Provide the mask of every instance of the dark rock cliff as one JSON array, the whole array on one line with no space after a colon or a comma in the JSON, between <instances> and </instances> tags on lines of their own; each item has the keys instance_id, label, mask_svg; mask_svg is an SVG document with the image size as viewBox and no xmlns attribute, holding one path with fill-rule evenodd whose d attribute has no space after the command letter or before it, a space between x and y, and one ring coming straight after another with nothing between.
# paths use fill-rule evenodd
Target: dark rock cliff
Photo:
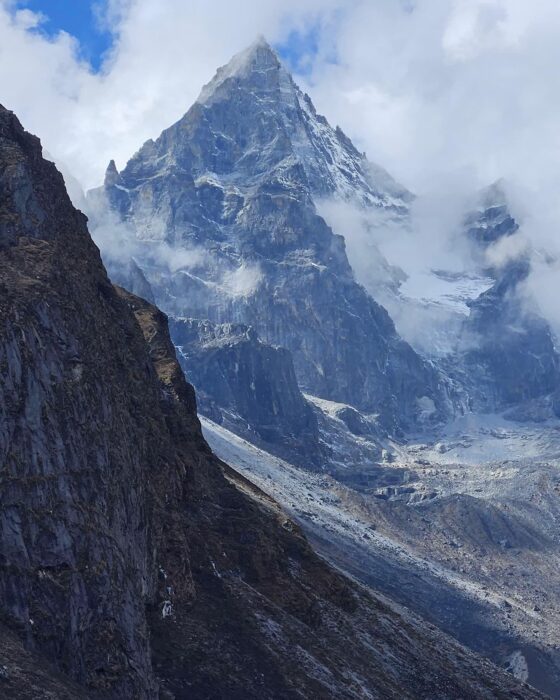
<instances>
[{"instance_id":1,"label":"dark rock cliff","mask_svg":"<svg viewBox=\"0 0 560 700\"><path fill-rule=\"evenodd\" d=\"M154 596L157 585L153 556L155 535L148 526L150 508L145 483L147 464L146 428L151 410L159 405L156 391L143 391L153 373L137 325L113 290L87 230L85 217L73 208L65 192L63 179L52 164L42 159L39 140L25 133L11 112L0 111L0 278L2 287L0 306L2 392L0 396L0 471L2 483L0 521L0 598L3 619L25 639L28 648L41 650L71 676L99 690L112 688L125 695L149 698L156 691L149 659L149 634L144 609L146 596Z\"/></svg>"},{"instance_id":2,"label":"dark rock cliff","mask_svg":"<svg viewBox=\"0 0 560 700\"><path fill-rule=\"evenodd\" d=\"M0 642L0 696L29 699L40 681L44 697L147 698L435 698L530 698L538 695L429 626L351 583L316 556L300 533L272 501L214 457L201 435L194 394L175 358L164 315L153 306L111 285L87 230L85 217L72 207L57 169L42 159L39 140L25 133L13 114L0 108L0 457L0 631L8 630Z\"/></svg>"},{"instance_id":3,"label":"dark rock cliff","mask_svg":"<svg viewBox=\"0 0 560 700\"><path fill-rule=\"evenodd\" d=\"M312 407L306 402L298 386L290 353L283 348L274 347L262 342L253 329L237 324L218 324L190 319L170 319L170 331L178 351L179 361L189 379L197 390L199 409L206 416L254 442L262 443L271 451L294 462L308 467L319 466L322 453L319 443L318 422Z\"/></svg>"}]
</instances>

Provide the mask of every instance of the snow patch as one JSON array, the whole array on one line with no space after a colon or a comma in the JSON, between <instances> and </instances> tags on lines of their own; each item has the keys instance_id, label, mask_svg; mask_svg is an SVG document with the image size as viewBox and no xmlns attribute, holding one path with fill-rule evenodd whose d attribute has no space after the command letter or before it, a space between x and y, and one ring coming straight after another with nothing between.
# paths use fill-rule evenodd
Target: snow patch
<instances>
[{"instance_id":1,"label":"snow patch","mask_svg":"<svg viewBox=\"0 0 560 700\"><path fill-rule=\"evenodd\" d=\"M488 277L468 274L429 270L410 275L400 288L401 295L407 299L412 299L427 304L434 304L447 309L466 316L470 313L468 302L474 300L493 285L494 280Z\"/></svg>"},{"instance_id":2,"label":"snow patch","mask_svg":"<svg viewBox=\"0 0 560 700\"><path fill-rule=\"evenodd\" d=\"M520 650L515 650L508 658L506 662L506 670L510 672L517 679L522 682L527 682L529 677L528 662Z\"/></svg>"}]
</instances>

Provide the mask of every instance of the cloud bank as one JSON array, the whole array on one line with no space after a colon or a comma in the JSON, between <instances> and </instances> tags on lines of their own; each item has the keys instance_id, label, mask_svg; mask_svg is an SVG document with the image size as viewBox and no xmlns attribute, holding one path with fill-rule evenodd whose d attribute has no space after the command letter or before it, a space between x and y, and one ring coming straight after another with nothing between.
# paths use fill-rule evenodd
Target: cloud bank
<instances>
[{"instance_id":1,"label":"cloud bank","mask_svg":"<svg viewBox=\"0 0 560 700\"><path fill-rule=\"evenodd\" d=\"M0 0L0 103L18 113L26 128L40 135L45 146L57 161L63 163L88 189L101 183L104 169L112 157L120 168L145 140L154 137L184 114L197 97L202 86L212 78L216 68L263 32L271 41L282 41L292 32L313 25L329 4L329 0L286 0L263 3L256 0L220 0L210 3L200 0L111 0L99 10L100 17L114 32L114 46L105 58L100 73L92 73L90 65L80 60L76 40L64 33L49 39L40 33L41 16L19 7L15 0Z\"/></svg>"},{"instance_id":2,"label":"cloud bank","mask_svg":"<svg viewBox=\"0 0 560 700\"><path fill-rule=\"evenodd\" d=\"M114 157L120 168L146 139L155 137L187 110L216 69L261 33L277 45L299 47L292 61L302 74L296 77L332 123L338 123L367 155L419 196L413 234L407 240L388 236L380 244L391 263L436 265L460 258L453 235L469 194L499 178L505 178L511 205L522 224L520 239L560 260L558 188L560 184L560 73L560 4L555 0L540 0L537 8L524 0L304 0L204 0L106 0L98 14L114 34L114 44L97 74L80 59L76 40L64 33L49 39L39 33L41 17L18 7L17 0L0 0L0 102L17 112L27 129L39 134L50 154L87 188L99 185L107 162ZM538 280L529 280L528 286L544 308L558 280L557 268L548 266ZM348 228L356 232L349 246L361 251L364 223L348 217ZM509 256L506 246L494 255Z\"/></svg>"}]
</instances>

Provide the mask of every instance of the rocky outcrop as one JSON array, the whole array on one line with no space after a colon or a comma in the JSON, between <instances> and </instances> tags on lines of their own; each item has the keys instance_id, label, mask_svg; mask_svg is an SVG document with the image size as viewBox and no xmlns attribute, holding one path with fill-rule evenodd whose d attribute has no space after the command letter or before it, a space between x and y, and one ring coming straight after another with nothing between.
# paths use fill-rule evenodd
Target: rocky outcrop
<instances>
[{"instance_id":1,"label":"rocky outcrop","mask_svg":"<svg viewBox=\"0 0 560 700\"><path fill-rule=\"evenodd\" d=\"M151 303L155 303L154 296L151 286L142 270L134 259L130 258L128 262L124 264L123 263L117 264L113 263L107 265L107 269L113 282L123 287L135 295L140 297Z\"/></svg>"},{"instance_id":2,"label":"rocky outcrop","mask_svg":"<svg viewBox=\"0 0 560 700\"><path fill-rule=\"evenodd\" d=\"M503 185L499 181L481 193L478 209L466 218L466 234L474 243L474 256L481 268L495 280L491 288L469 303L470 313L463 325L457 352L452 364L460 369L456 376L469 393L471 407L476 411L495 411L526 403L547 396L556 391L560 381L560 360L551 328L525 290L524 285L531 270L531 250L520 251L508 262L497 266L487 254L492 246L518 232L519 224L511 214Z\"/></svg>"},{"instance_id":3,"label":"rocky outcrop","mask_svg":"<svg viewBox=\"0 0 560 700\"><path fill-rule=\"evenodd\" d=\"M464 224L467 236L474 244L484 250L501 239L515 234L519 229L519 224L511 214L505 189L505 182L497 181L481 191L478 195L477 207L467 215Z\"/></svg>"},{"instance_id":4,"label":"rocky outcrop","mask_svg":"<svg viewBox=\"0 0 560 700\"><path fill-rule=\"evenodd\" d=\"M204 415L258 444L262 443L269 450L296 463L311 467L320 465L321 455L317 420L313 410L303 397L298 386L290 353L283 348L274 347L261 342L254 330L246 326L231 324L219 325L191 319L171 319L170 331L178 352L179 362L197 391L199 409Z\"/></svg>"},{"instance_id":5,"label":"rocky outcrop","mask_svg":"<svg viewBox=\"0 0 560 700\"><path fill-rule=\"evenodd\" d=\"M378 215L396 219L406 214L411 195L380 168L369 164L340 129L333 129L315 110L309 98L301 92L269 46L261 40L220 69L185 116L154 141L148 141L117 176L111 167L104 187L89 194L89 201L99 209L105 201L144 245L144 267L158 303L169 315L207 319L214 323L240 323L252 326L264 342L286 348L291 353L300 388L312 395L349 404L377 417L386 430L395 432L427 420L435 423L450 413L446 384L431 364L421 359L397 334L389 316L354 279L342 237L334 234L317 212L316 203L327 197L351 200L375 210ZM187 258L184 265L173 269L153 263L153 250L164 243ZM418 407L428 401L433 408L430 414Z\"/></svg>"},{"instance_id":6,"label":"rocky outcrop","mask_svg":"<svg viewBox=\"0 0 560 700\"><path fill-rule=\"evenodd\" d=\"M25 133L14 115L0 107L0 329L0 616L8 631L0 645L0 686L12 699L27 698L40 678L46 695L106 698L257 698L365 697L537 697L531 690L437 632L348 581L313 553L302 535L271 500L213 456L201 434L194 392L176 361L164 315L153 306L111 285L87 231L85 217L72 207L55 166L42 159L39 140Z\"/></svg>"},{"instance_id":7,"label":"rocky outcrop","mask_svg":"<svg viewBox=\"0 0 560 700\"><path fill-rule=\"evenodd\" d=\"M460 342L460 360L466 373L462 383L470 387L473 408L484 411L498 410L555 392L560 380L560 361L548 323L533 310L518 289L529 272L529 262L521 261L509 265L500 272L500 277L490 290L471 303L471 312L465 324Z\"/></svg>"}]
</instances>

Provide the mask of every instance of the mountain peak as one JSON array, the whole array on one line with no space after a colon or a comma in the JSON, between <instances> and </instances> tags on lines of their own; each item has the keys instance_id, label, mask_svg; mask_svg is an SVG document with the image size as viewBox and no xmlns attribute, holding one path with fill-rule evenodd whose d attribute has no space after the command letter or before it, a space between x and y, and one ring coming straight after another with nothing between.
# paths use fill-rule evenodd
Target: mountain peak
<instances>
[{"instance_id":1,"label":"mountain peak","mask_svg":"<svg viewBox=\"0 0 560 700\"><path fill-rule=\"evenodd\" d=\"M276 53L269 43L266 38L263 34L259 34L252 44L247 48L252 50L261 49L268 50L269 52Z\"/></svg>"},{"instance_id":2,"label":"mountain peak","mask_svg":"<svg viewBox=\"0 0 560 700\"><path fill-rule=\"evenodd\" d=\"M109 163L106 170L105 175L104 182L105 186L111 186L117 184L120 180L120 175L117 168L114 160L112 159Z\"/></svg>"},{"instance_id":3,"label":"mountain peak","mask_svg":"<svg viewBox=\"0 0 560 700\"><path fill-rule=\"evenodd\" d=\"M251 44L241 51L234 55L226 65L217 71L226 70L229 68L240 71L247 67L253 70L271 66L276 67L280 66L280 60L277 53L263 35L259 35Z\"/></svg>"},{"instance_id":4,"label":"mountain peak","mask_svg":"<svg viewBox=\"0 0 560 700\"><path fill-rule=\"evenodd\" d=\"M479 205L482 209L486 209L497 206L506 206L508 201L507 192L507 182L504 178L500 178L478 192Z\"/></svg>"},{"instance_id":5,"label":"mountain peak","mask_svg":"<svg viewBox=\"0 0 560 700\"><path fill-rule=\"evenodd\" d=\"M198 102L203 103L209 102L218 90L228 82L241 80L253 83L257 86L268 82L270 78L282 72L285 76L289 75L283 67L276 52L261 34L254 42L245 49L237 54L225 65L218 69L213 79L202 89Z\"/></svg>"}]
</instances>

